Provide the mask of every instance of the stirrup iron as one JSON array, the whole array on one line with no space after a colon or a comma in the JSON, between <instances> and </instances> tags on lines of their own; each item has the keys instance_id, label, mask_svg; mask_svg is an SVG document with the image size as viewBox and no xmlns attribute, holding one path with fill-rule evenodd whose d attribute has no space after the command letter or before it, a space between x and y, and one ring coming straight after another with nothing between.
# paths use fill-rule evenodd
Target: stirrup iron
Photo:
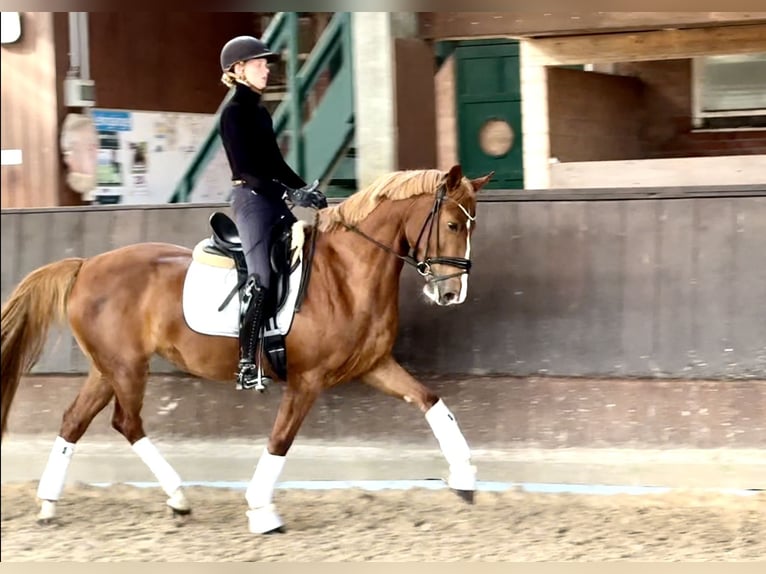
<instances>
[{"instance_id":1,"label":"stirrup iron","mask_svg":"<svg viewBox=\"0 0 766 574\"><path fill-rule=\"evenodd\" d=\"M261 362L260 351L256 356L256 364L250 366L246 370L241 367L237 377L236 390L247 390L254 389L262 393L267 390L268 386L274 381L269 377L264 375ZM250 375L253 369L256 371L254 380Z\"/></svg>"}]
</instances>

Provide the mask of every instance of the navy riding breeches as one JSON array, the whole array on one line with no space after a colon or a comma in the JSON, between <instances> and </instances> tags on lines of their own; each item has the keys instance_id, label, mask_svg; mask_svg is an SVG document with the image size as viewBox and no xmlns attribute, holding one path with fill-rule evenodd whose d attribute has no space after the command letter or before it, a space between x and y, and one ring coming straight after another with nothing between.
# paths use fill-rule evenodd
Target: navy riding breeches
<instances>
[{"instance_id":1,"label":"navy riding breeches","mask_svg":"<svg viewBox=\"0 0 766 574\"><path fill-rule=\"evenodd\" d=\"M265 288L269 288L271 279L270 248L274 228L279 225L291 225L297 220L284 202L280 199L272 198L256 192L245 186L237 186L232 189L231 205L241 240L249 274L257 274L261 285Z\"/></svg>"}]
</instances>

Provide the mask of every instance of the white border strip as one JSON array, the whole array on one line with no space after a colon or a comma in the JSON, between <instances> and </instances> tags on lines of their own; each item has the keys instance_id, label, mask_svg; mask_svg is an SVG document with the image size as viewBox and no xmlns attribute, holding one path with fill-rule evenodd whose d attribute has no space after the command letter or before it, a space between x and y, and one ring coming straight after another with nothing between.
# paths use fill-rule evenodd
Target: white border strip
<instances>
[{"instance_id":1,"label":"white border strip","mask_svg":"<svg viewBox=\"0 0 766 574\"><path fill-rule=\"evenodd\" d=\"M660 486L544 483L515 483L480 481L477 484L477 491L490 492L500 492L515 490L532 493L559 494L609 495L626 494L633 495L666 494L680 489ZM394 490L406 490L416 488L435 490L448 489L446 482L441 479L427 479L423 480L330 480L286 481L277 484L277 489L294 490L326 490L358 488L369 491ZM181 486L190 487L196 486L239 490L246 490L249 483L244 481L186 481ZM754 489L720 488L693 488L694 491L743 496L750 496L758 494L763 491ZM160 488L159 482L126 482L120 483L94 482L89 485L99 487L107 487L121 484L142 488Z\"/></svg>"}]
</instances>

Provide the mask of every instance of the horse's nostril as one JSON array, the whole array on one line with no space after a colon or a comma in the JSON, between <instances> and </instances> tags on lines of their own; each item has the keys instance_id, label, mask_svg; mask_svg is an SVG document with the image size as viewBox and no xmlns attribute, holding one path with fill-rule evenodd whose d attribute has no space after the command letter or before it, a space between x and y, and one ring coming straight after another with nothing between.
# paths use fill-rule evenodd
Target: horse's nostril
<instances>
[{"instance_id":1,"label":"horse's nostril","mask_svg":"<svg viewBox=\"0 0 766 574\"><path fill-rule=\"evenodd\" d=\"M442 298L444 303L449 303L456 299L457 297L456 293L452 292L448 292L444 294Z\"/></svg>"}]
</instances>

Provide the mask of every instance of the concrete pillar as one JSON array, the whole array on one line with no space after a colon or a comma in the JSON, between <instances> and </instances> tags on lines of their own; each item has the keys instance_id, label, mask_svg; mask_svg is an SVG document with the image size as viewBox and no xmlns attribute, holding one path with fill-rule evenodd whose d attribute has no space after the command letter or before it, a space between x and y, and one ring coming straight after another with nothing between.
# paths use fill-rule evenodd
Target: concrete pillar
<instances>
[{"instance_id":1,"label":"concrete pillar","mask_svg":"<svg viewBox=\"0 0 766 574\"><path fill-rule=\"evenodd\" d=\"M523 155L525 189L548 189L550 185L550 143L548 93L547 75L544 56L539 50L533 40L520 40L520 72L522 103L522 126L524 146Z\"/></svg>"},{"instance_id":2,"label":"concrete pillar","mask_svg":"<svg viewBox=\"0 0 766 574\"><path fill-rule=\"evenodd\" d=\"M413 37L417 31L415 15L411 13L369 12L352 12L352 19L356 142L358 187L365 187L379 175L398 169L397 115L396 108L397 95L396 78L396 39Z\"/></svg>"}]
</instances>

